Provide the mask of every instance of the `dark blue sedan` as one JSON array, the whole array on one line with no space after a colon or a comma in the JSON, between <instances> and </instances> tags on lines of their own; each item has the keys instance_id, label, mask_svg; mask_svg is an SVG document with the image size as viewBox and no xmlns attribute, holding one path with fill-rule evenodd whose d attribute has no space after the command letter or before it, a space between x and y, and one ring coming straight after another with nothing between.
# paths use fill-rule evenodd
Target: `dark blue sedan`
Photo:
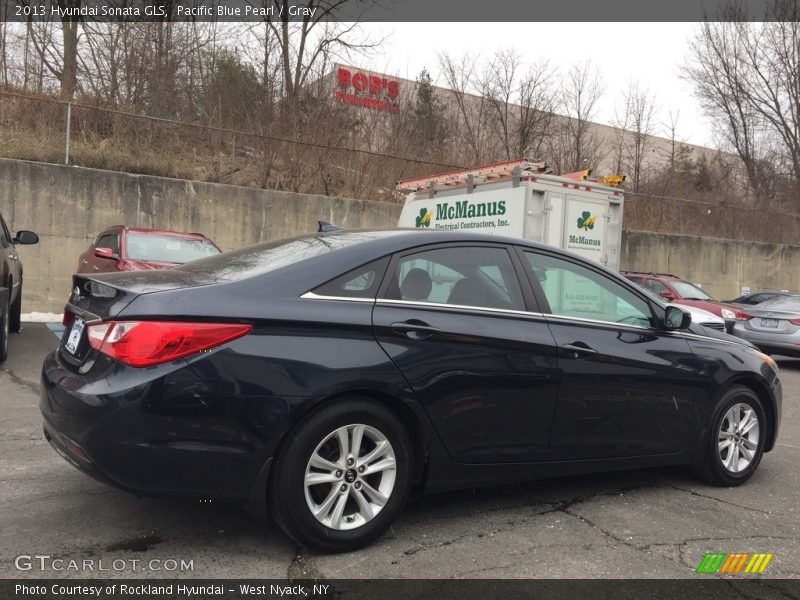
<instances>
[{"instance_id":1,"label":"dark blue sedan","mask_svg":"<svg viewBox=\"0 0 800 600\"><path fill-rule=\"evenodd\" d=\"M724 333L695 329L687 312L660 303L617 274L567 252L518 240L460 232L394 230L390 231L336 231L266 243L196 261L172 270L76 276L64 317L66 328L60 347L44 361L41 404L46 438L65 459L90 475L135 493L229 500L273 517L297 542L322 551L347 551L373 542L389 527L412 489L427 493L501 482L657 465L690 464L705 480L728 487L746 481L775 444L781 416L781 388L774 360Z\"/></svg>"}]
</instances>

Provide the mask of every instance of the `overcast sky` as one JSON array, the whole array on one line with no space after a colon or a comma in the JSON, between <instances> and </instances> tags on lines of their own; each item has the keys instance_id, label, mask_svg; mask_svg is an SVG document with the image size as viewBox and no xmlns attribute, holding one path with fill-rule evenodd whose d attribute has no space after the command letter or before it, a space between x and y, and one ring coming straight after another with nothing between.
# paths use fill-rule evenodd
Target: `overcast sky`
<instances>
[{"instance_id":1,"label":"overcast sky","mask_svg":"<svg viewBox=\"0 0 800 600\"><path fill-rule=\"evenodd\" d=\"M573 64L589 60L600 68L606 91L597 109L596 121L610 124L614 120L615 106L621 102L621 95L630 79L639 80L655 97L657 106L656 135L665 135L670 111L679 112L678 135L683 141L713 147L714 140L710 125L693 95L691 85L680 78L680 67L684 62L688 42L699 27L694 23L382 23L365 23L362 28L374 36L388 35L380 55L364 59L366 63L357 65L414 80L423 68L427 68L437 84L446 85L438 70L437 53L443 50L455 56L476 52L487 57L499 49L514 48L534 62L545 57L564 72Z\"/></svg>"}]
</instances>

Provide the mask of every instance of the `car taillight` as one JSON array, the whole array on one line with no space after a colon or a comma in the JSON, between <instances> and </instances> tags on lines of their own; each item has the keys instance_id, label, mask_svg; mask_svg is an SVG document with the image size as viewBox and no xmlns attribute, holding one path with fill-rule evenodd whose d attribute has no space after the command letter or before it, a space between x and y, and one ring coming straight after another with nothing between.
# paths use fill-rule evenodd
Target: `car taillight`
<instances>
[{"instance_id":1,"label":"car taillight","mask_svg":"<svg viewBox=\"0 0 800 600\"><path fill-rule=\"evenodd\" d=\"M754 317L753 316L742 312L736 311L735 316L736 320L742 320L746 321L750 320Z\"/></svg>"},{"instance_id":2,"label":"car taillight","mask_svg":"<svg viewBox=\"0 0 800 600\"><path fill-rule=\"evenodd\" d=\"M800 325L800 317L796 317L794 318L789 320L790 323L796 325Z\"/></svg>"},{"instance_id":3,"label":"car taillight","mask_svg":"<svg viewBox=\"0 0 800 600\"><path fill-rule=\"evenodd\" d=\"M75 314L68 310L68 309L65 305L64 312L62 318L62 323L65 328L70 328L74 320Z\"/></svg>"},{"instance_id":4,"label":"car taillight","mask_svg":"<svg viewBox=\"0 0 800 600\"><path fill-rule=\"evenodd\" d=\"M252 326L239 324L144 321L111 321L88 326L88 341L92 348L125 364L135 367L148 367L190 356L216 347L245 335L252 330Z\"/></svg>"}]
</instances>

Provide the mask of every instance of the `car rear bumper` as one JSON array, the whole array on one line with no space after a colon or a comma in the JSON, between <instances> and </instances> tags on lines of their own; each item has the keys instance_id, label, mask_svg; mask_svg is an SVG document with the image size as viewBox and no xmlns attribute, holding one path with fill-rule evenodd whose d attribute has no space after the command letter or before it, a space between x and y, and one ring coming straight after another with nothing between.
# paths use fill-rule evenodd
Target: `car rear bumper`
<instances>
[{"instance_id":1,"label":"car rear bumper","mask_svg":"<svg viewBox=\"0 0 800 600\"><path fill-rule=\"evenodd\" d=\"M795 335L767 334L750 330L746 328L744 324L737 324L733 330L733 335L749 341L758 347L760 350L769 354L776 354L796 357L800 356L800 339Z\"/></svg>"},{"instance_id":2,"label":"car rear bumper","mask_svg":"<svg viewBox=\"0 0 800 600\"><path fill-rule=\"evenodd\" d=\"M91 368L88 375L80 375L63 363L57 350L46 357L43 365L40 404L46 438L57 452L74 466L98 480L140 495L164 495L224 499L243 503L251 502L255 486L264 484L264 471L276 447L280 429L286 426L291 403L282 398L242 395L222 396L207 389L192 389L191 366L177 364L149 369L130 369L108 360Z\"/></svg>"}]
</instances>

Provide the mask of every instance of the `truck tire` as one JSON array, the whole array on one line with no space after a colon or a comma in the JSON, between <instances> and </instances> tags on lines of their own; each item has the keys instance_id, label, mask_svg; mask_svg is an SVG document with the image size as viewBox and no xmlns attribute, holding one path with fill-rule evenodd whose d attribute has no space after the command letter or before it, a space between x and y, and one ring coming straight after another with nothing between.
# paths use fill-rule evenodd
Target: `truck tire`
<instances>
[{"instance_id":1,"label":"truck tire","mask_svg":"<svg viewBox=\"0 0 800 600\"><path fill-rule=\"evenodd\" d=\"M18 333L21 328L21 318L22 296L22 286L20 283L19 292L17 298L10 308L10 318L9 329L10 333Z\"/></svg>"}]
</instances>

